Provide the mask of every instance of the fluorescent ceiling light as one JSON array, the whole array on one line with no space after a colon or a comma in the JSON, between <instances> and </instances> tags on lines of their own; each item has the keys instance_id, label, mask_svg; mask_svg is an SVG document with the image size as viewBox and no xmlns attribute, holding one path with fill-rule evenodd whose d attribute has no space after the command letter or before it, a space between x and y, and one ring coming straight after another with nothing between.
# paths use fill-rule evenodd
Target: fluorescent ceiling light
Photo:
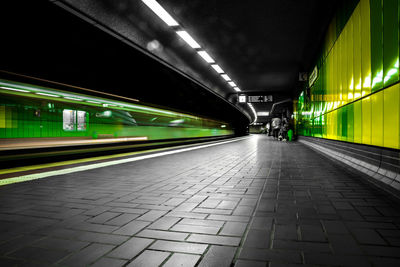
<instances>
[{"instance_id":1,"label":"fluorescent ceiling light","mask_svg":"<svg viewBox=\"0 0 400 267\"><path fill-rule=\"evenodd\" d=\"M1 86L0 88L3 89L12 91L23 92L31 92L27 90L13 88L7 87L5 87Z\"/></svg>"},{"instance_id":2,"label":"fluorescent ceiling light","mask_svg":"<svg viewBox=\"0 0 400 267\"><path fill-rule=\"evenodd\" d=\"M222 74L221 77L227 81L231 81L231 78L226 74Z\"/></svg>"},{"instance_id":3,"label":"fluorescent ceiling light","mask_svg":"<svg viewBox=\"0 0 400 267\"><path fill-rule=\"evenodd\" d=\"M198 51L198 54L208 63L213 63L215 62L213 58L211 58L209 54L205 51Z\"/></svg>"},{"instance_id":4,"label":"fluorescent ceiling light","mask_svg":"<svg viewBox=\"0 0 400 267\"><path fill-rule=\"evenodd\" d=\"M269 116L269 112L257 112L257 115L260 116Z\"/></svg>"},{"instance_id":5,"label":"fluorescent ceiling light","mask_svg":"<svg viewBox=\"0 0 400 267\"><path fill-rule=\"evenodd\" d=\"M77 101L83 101L83 99L71 97L63 97L66 99Z\"/></svg>"},{"instance_id":6,"label":"fluorescent ceiling light","mask_svg":"<svg viewBox=\"0 0 400 267\"><path fill-rule=\"evenodd\" d=\"M195 49L201 48L200 47L200 45L185 31L177 31L176 33L190 46Z\"/></svg>"},{"instance_id":7,"label":"fluorescent ceiling light","mask_svg":"<svg viewBox=\"0 0 400 267\"><path fill-rule=\"evenodd\" d=\"M60 96L52 94L44 93L37 92L34 94L40 95L52 97L60 97Z\"/></svg>"},{"instance_id":8,"label":"fluorescent ceiling light","mask_svg":"<svg viewBox=\"0 0 400 267\"><path fill-rule=\"evenodd\" d=\"M238 92L242 91L239 89L241 88L236 87L233 88L233 89Z\"/></svg>"},{"instance_id":9,"label":"fluorescent ceiling light","mask_svg":"<svg viewBox=\"0 0 400 267\"><path fill-rule=\"evenodd\" d=\"M224 72L220 66L216 64L212 64L214 65L211 65L217 73L224 73Z\"/></svg>"},{"instance_id":10,"label":"fluorescent ceiling light","mask_svg":"<svg viewBox=\"0 0 400 267\"><path fill-rule=\"evenodd\" d=\"M179 26L179 25L172 17L157 1L153 0L143 0L141 1L145 4L159 17L169 26Z\"/></svg>"},{"instance_id":11,"label":"fluorescent ceiling light","mask_svg":"<svg viewBox=\"0 0 400 267\"><path fill-rule=\"evenodd\" d=\"M92 100L88 100L85 102L96 104L101 104L101 102L91 101Z\"/></svg>"},{"instance_id":12,"label":"fluorescent ceiling light","mask_svg":"<svg viewBox=\"0 0 400 267\"><path fill-rule=\"evenodd\" d=\"M229 81L228 84L233 87L234 87L238 86L232 81Z\"/></svg>"}]
</instances>

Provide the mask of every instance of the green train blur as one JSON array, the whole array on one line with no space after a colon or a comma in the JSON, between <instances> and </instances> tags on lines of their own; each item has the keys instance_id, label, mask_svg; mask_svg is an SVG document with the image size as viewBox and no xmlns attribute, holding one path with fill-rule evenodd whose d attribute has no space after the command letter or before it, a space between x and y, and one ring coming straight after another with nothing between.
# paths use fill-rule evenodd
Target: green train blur
<instances>
[{"instance_id":1,"label":"green train blur","mask_svg":"<svg viewBox=\"0 0 400 267\"><path fill-rule=\"evenodd\" d=\"M0 79L0 143L12 139L24 139L28 138L36 140L53 139L71 140L82 139L88 140L99 139L124 138L128 141L143 140L156 140L224 136L232 135L233 131L228 123L163 109L125 101L119 101L85 94L69 92L10 81Z\"/></svg>"}]
</instances>

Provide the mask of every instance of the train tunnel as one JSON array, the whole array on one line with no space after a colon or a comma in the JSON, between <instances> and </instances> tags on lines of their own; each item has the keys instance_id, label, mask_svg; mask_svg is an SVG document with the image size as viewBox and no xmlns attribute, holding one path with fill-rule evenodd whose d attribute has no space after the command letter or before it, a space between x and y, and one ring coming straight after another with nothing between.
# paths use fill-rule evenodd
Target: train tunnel
<instances>
[{"instance_id":1,"label":"train tunnel","mask_svg":"<svg viewBox=\"0 0 400 267\"><path fill-rule=\"evenodd\" d=\"M400 266L400 81L399 66L400 40L400 0L305 0L259 1L83 0L42 0L38 1L5 1L1 2L0 114L0 266L7 266L372 266Z\"/></svg>"}]
</instances>

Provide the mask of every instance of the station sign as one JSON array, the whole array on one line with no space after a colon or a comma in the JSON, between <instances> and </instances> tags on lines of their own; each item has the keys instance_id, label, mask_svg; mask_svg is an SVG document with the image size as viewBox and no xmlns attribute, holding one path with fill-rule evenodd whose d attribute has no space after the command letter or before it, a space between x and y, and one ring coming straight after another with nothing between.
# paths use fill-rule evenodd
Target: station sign
<instances>
[{"instance_id":1,"label":"station sign","mask_svg":"<svg viewBox=\"0 0 400 267\"><path fill-rule=\"evenodd\" d=\"M319 67L315 66L309 78L309 87L311 87L317 78L318 76L318 68Z\"/></svg>"},{"instance_id":2,"label":"station sign","mask_svg":"<svg viewBox=\"0 0 400 267\"><path fill-rule=\"evenodd\" d=\"M265 95L263 96L248 96L247 102L252 103L259 103L272 102L273 100L273 99L272 95Z\"/></svg>"},{"instance_id":3,"label":"station sign","mask_svg":"<svg viewBox=\"0 0 400 267\"><path fill-rule=\"evenodd\" d=\"M239 103L246 103L247 102L246 95L239 95Z\"/></svg>"}]
</instances>

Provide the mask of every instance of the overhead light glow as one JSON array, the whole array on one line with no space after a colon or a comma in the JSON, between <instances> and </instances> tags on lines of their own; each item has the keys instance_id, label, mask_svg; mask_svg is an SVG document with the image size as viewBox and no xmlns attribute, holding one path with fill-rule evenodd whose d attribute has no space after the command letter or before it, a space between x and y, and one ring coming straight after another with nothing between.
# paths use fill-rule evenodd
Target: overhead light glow
<instances>
[{"instance_id":1,"label":"overhead light glow","mask_svg":"<svg viewBox=\"0 0 400 267\"><path fill-rule=\"evenodd\" d=\"M236 87L233 88L233 89L238 92L242 91L239 89L241 88Z\"/></svg>"},{"instance_id":2,"label":"overhead light glow","mask_svg":"<svg viewBox=\"0 0 400 267\"><path fill-rule=\"evenodd\" d=\"M179 26L179 25L176 20L174 20L170 14L156 1L154 0L142 0L142 2L148 6L156 15L160 18L169 26Z\"/></svg>"},{"instance_id":3,"label":"overhead light glow","mask_svg":"<svg viewBox=\"0 0 400 267\"><path fill-rule=\"evenodd\" d=\"M52 97L60 97L60 96L52 94L44 93L37 92L34 94L40 95Z\"/></svg>"},{"instance_id":4,"label":"overhead light glow","mask_svg":"<svg viewBox=\"0 0 400 267\"><path fill-rule=\"evenodd\" d=\"M255 124L257 121L257 113L252 104L250 103L248 103L248 105L252 111L255 117L254 121L250 124Z\"/></svg>"},{"instance_id":5,"label":"overhead light glow","mask_svg":"<svg viewBox=\"0 0 400 267\"><path fill-rule=\"evenodd\" d=\"M63 97L66 99L77 101L83 101L83 99L71 97Z\"/></svg>"},{"instance_id":6,"label":"overhead light glow","mask_svg":"<svg viewBox=\"0 0 400 267\"><path fill-rule=\"evenodd\" d=\"M182 30L183 31L177 31L176 33L190 46L195 49L201 48L200 47L200 46L187 32Z\"/></svg>"},{"instance_id":7,"label":"overhead light glow","mask_svg":"<svg viewBox=\"0 0 400 267\"><path fill-rule=\"evenodd\" d=\"M213 67L216 72L220 74L223 73L224 73L224 72L220 66L216 64L214 64L210 66Z\"/></svg>"},{"instance_id":8,"label":"overhead light glow","mask_svg":"<svg viewBox=\"0 0 400 267\"><path fill-rule=\"evenodd\" d=\"M257 112L257 115L260 116L269 116L269 112Z\"/></svg>"},{"instance_id":9,"label":"overhead light glow","mask_svg":"<svg viewBox=\"0 0 400 267\"><path fill-rule=\"evenodd\" d=\"M88 100L85 102L96 104L101 104L101 102L91 101L92 100Z\"/></svg>"},{"instance_id":10,"label":"overhead light glow","mask_svg":"<svg viewBox=\"0 0 400 267\"><path fill-rule=\"evenodd\" d=\"M215 62L213 58L211 58L211 56L205 51L198 51L198 54L208 63L213 63Z\"/></svg>"},{"instance_id":11,"label":"overhead light glow","mask_svg":"<svg viewBox=\"0 0 400 267\"><path fill-rule=\"evenodd\" d=\"M234 87L238 86L232 81L229 81L228 84L233 87Z\"/></svg>"},{"instance_id":12,"label":"overhead light glow","mask_svg":"<svg viewBox=\"0 0 400 267\"><path fill-rule=\"evenodd\" d=\"M239 103L246 103L246 95L239 95Z\"/></svg>"},{"instance_id":13,"label":"overhead light glow","mask_svg":"<svg viewBox=\"0 0 400 267\"><path fill-rule=\"evenodd\" d=\"M31 92L27 90L13 88L7 87L5 87L1 86L0 88L3 89L12 91L23 92Z\"/></svg>"},{"instance_id":14,"label":"overhead light glow","mask_svg":"<svg viewBox=\"0 0 400 267\"><path fill-rule=\"evenodd\" d=\"M221 77L227 81L231 81L231 78L226 74L222 74Z\"/></svg>"}]
</instances>

